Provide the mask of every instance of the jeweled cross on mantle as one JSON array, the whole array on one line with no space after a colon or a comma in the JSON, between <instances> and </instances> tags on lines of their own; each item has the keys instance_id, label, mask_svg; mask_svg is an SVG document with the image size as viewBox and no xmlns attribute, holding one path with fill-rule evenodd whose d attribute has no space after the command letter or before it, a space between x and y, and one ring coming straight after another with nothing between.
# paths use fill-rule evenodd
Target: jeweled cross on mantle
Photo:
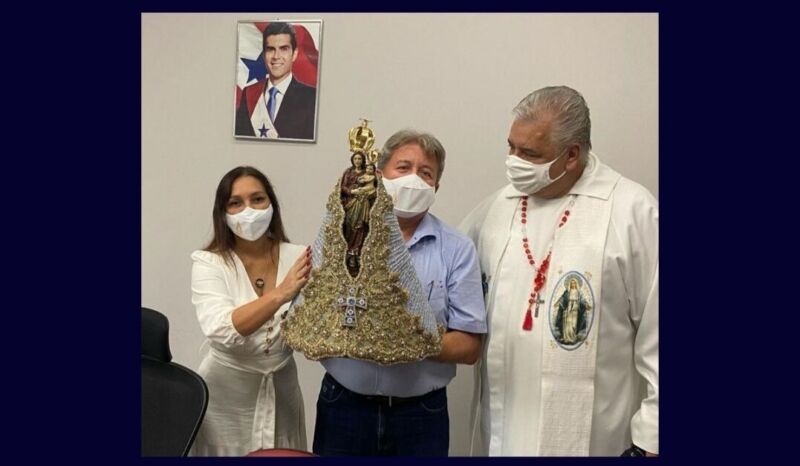
<instances>
[{"instance_id":1,"label":"jeweled cross on mantle","mask_svg":"<svg viewBox=\"0 0 800 466\"><path fill-rule=\"evenodd\" d=\"M349 287L345 296L338 297L337 302L338 306L345 308L342 322L342 326L346 327L355 328L357 325L357 315L356 308L363 310L367 310L367 303L366 299L357 297L359 291L358 287Z\"/></svg>"}]
</instances>

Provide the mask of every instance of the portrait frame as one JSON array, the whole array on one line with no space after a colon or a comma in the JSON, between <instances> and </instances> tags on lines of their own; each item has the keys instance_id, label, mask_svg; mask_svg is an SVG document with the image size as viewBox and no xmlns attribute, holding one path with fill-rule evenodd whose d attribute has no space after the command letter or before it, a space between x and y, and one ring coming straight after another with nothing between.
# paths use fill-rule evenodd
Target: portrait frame
<instances>
[{"instance_id":1,"label":"portrait frame","mask_svg":"<svg viewBox=\"0 0 800 466\"><path fill-rule=\"evenodd\" d=\"M268 141L316 143L317 137L323 19L293 19L271 18L254 20L238 20L237 26L233 136L237 139Z\"/></svg>"}]
</instances>

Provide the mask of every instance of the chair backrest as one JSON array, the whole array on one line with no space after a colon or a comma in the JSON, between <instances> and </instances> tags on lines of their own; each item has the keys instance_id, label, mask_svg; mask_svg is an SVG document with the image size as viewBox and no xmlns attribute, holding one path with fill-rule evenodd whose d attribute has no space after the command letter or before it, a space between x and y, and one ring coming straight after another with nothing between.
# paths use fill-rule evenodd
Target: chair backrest
<instances>
[{"instance_id":1,"label":"chair backrest","mask_svg":"<svg viewBox=\"0 0 800 466\"><path fill-rule=\"evenodd\" d=\"M141 355L166 362L170 362L172 357L169 345L169 322L166 316L159 312L142 306L141 337Z\"/></svg>"},{"instance_id":2,"label":"chair backrest","mask_svg":"<svg viewBox=\"0 0 800 466\"><path fill-rule=\"evenodd\" d=\"M179 364L170 362L171 357L168 345L168 336L165 331L168 327L168 323L163 315L150 309L143 308L142 349L141 361L142 379L142 456L186 456L193 443L205 414L208 402L208 390L205 382L197 373Z\"/></svg>"}]
</instances>

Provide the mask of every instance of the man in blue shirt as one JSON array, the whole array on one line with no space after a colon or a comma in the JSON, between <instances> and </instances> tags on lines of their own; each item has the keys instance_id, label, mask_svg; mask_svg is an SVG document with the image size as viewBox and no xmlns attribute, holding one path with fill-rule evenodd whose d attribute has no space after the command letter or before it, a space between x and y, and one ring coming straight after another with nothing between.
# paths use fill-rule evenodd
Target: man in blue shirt
<instances>
[{"instance_id":1,"label":"man in blue shirt","mask_svg":"<svg viewBox=\"0 0 800 466\"><path fill-rule=\"evenodd\" d=\"M439 186L445 163L445 149L433 135L402 129L387 140L378 163L387 192L393 197L395 213L416 271L436 318L447 330L443 337L441 354L418 362L382 366L373 362L344 358L329 358L321 361L326 370L318 400L313 452L325 456L447 456L449 445L449 420L445 387L456 374L456 364L474 364L480 356L481 336L487 329L482 287L475 248L469 239L428 212Z\"/></svg>"}]
</instances>

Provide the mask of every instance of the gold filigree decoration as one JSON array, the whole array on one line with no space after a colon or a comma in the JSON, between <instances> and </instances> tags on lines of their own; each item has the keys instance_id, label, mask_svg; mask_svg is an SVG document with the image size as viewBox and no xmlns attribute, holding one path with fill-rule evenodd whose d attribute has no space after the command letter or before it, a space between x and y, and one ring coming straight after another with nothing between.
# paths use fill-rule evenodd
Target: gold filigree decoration
<instances>
[{"instance_id":1,"label":"gold filigree decoration","mask_svg":"<svg viewBox=\"0 0 800 466\"><path fill-rule=\"evenodd\" d=\"M348 139L350 146L350 151L353 153L368 153L373 146L375 140L374 133L371 128L368 127L369 120L362 118L362 123L358 126L351 128L348 133Z\"/></svg>"},{"instance_id":2,"label":"gold filigree decoration","mask_svg":"<svg viewBox=\"0 0 800 466\"><path fill-rule=\"evenodd\" d=\"M284 340L291 347L313 360L331 357L346 357L376 362L385 365L417 361L441 353L441 336L446 329L438 324L436 335L426 332L419 315L409 313L405 308L409 294L401 285L398 274L388 268L390 229L384 220L384 215L392 210L392 201L380 182L377 197L370 213L370 229L361 252L361 265L359 273L355 278L351 277L345 265L347 245L341 229L345 213L340 201L340 179L328 200L327 209L332 215L329 223L325 225L322 261L319 267L313 269L309 281L302 291L304 300L293 308L283 327ZM367 310L358 310L356 327L342 326L344 310L337 300L347 295L348 288L358 288L358 298L366 298Z\"/></svg>"}]
</instances>

